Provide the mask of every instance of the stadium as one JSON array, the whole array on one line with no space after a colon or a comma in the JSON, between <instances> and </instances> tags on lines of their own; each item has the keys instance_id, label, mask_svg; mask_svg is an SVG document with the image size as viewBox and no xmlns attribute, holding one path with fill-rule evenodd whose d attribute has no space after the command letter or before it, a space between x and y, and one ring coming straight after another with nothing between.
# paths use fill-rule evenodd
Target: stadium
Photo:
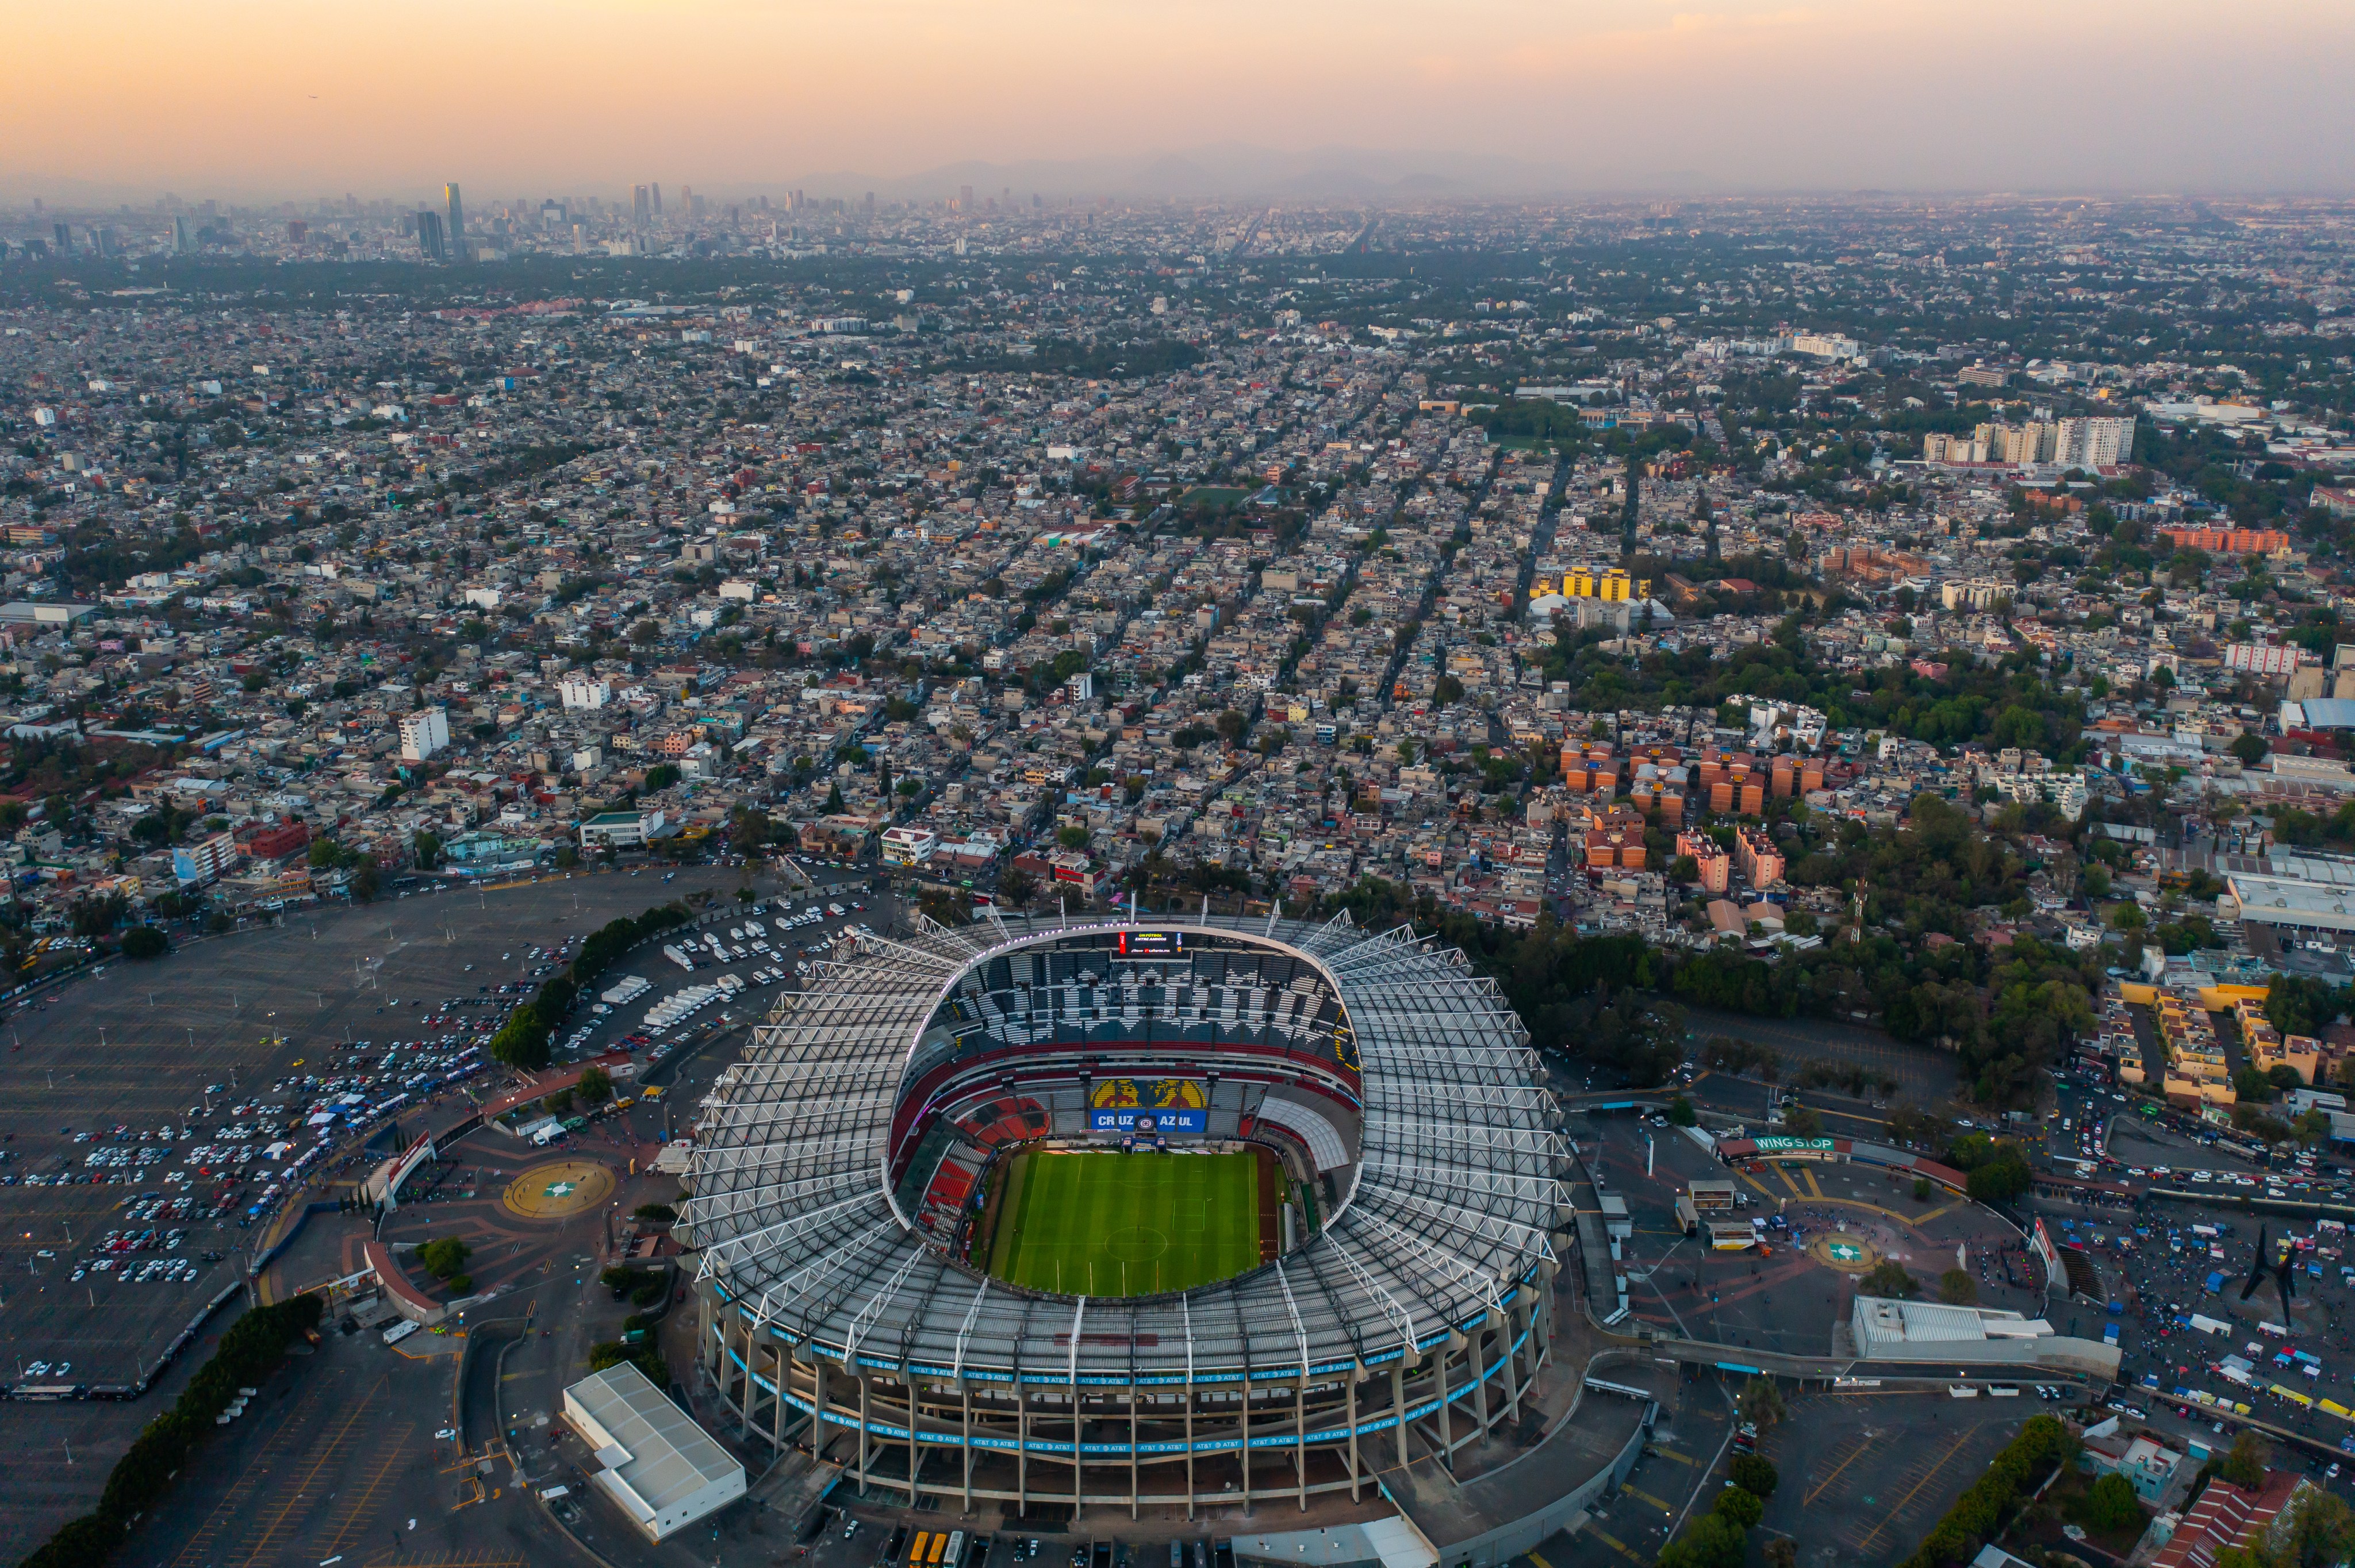
<instances>
[{"instance_id":1,"label":"stadium","mask_svg":"<svg viewBox=\"0 0 2355 1568\"><path fill-rule=\"evenodd\" d=\"M1009 1516L1049 1522L1091 1506L1184 1510L1371 1489L1375 1472L1456 1449L1515 1423L1552 1336L1550 1232L1564 1220L1558 1139L1520 1020L1460 956L1400 929L1376 937L1348 924L1211 917L1174 926L985 913L978 924L868 938L773 1013L720 1082L699 1131L683 1221L698 1252L698 1331L706 1368L749 1434L823 1455L868 1494L925 1507L994 1501Z\"/></svg>"}]
</instances>

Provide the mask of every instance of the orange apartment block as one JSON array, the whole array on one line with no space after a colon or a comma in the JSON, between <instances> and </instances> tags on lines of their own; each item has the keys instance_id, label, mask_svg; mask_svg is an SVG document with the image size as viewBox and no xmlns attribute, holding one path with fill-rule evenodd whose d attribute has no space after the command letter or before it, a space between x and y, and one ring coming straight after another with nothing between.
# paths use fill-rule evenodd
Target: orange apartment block
<instances>
[{"instance_id":1,"label":"orange apartment block","mask_svg":"<svg viewBox=\"0 0 2355 1568\"><path fill-rule=\"evenodd\" d=\"M1646 860L1644 817L1628 806L1613 806L1590 828L1585 838L1586 863L1589 870L1643 869Z\"/></svg>"},{"instance_id":2,"label":"orange apartment block","mask_svg":"<svg viewBox=\"0 0 2355 1568\"><path fill-rule=\"evenodd\" d=\"M1724 895L1730 885L1731 859L1712 840L1698 833L1682 832L1676 841L1677 854L1693 858L1699 868L1698 880L1705 891L1715 895Z\"/></svg>"},{"instance_id":3,"label":"orange apartment block","mask_svg":"<svg viewBox=\"0 0 2355 1568\"><path fill-rule=\"evenodd\" d=\"M1743 876L1753 889L1763 892L1780 882L1785 871L1785 858L1769 835L1762 830L1743 829L1737 832L1735 852Z\"/></svg>"},{"instance_id":4,"label":"orange apartment block","mask_svg":"<svg viewBox=\"0 0 2355 1568\"><path fill-rule=\"evenodd\" d=\"M1806 762L1787 755L1774 758L1771 777L1773 799L1789 799L1795 794L1805 794L1823 788L1823 770L1819 763Z\"/></svg>"},{"instance_id":5,"label":"orange apartment block","mask_svg":"<svg viewBox=\"0 0 2355 1568\"><path fill-rule=\"evenodd\" d=\"M2169 528L2158 531L2178 548L2200 550L2211 555L2244 556L2253 554L2272 555L2287 551L2291 546L2290 535L2280 530Z\"/></svg>"}]
</instances>

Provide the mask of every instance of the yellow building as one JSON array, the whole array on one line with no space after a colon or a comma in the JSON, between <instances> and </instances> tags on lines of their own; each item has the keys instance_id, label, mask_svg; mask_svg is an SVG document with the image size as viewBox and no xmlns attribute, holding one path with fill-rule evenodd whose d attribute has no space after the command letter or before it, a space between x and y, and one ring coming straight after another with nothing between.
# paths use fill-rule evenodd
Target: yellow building
<instances>
[{"instance_id":1,"label":"yellow building","mask_svg":"<svg viewBox=\"0 0 2355 1568\"><path fill-rule=\"evenodd\" d=\"M1649 579L1634 579L1622 568L1608 568L1598 574L1582 568L1567 573L1561 580L1558 588L1550 588L1546 579L1537 579L1530 589L1533 599L1555 592L1567 599L1586 599L1613 603L1639 600L1649 598L1650 585Z\"/></svg>"},{"instance_id":2,"label":"yellow building","mask_svg":"<svg viewBox=\"0 0 2355 1568\"><path fill-rule=\"evenodd\" d=\"M2232 1010L2240 1028L2245 1059L2258 1071L2269 1074L2275 1066L2288 1065L2308 1086L2315 1084L2323 1049L2320 1041L2298 1034L2283 1038L2264 1016L2262 1000L2241 998L2235 1000Z\"/></svg>"},{"instance_id":3,"label":"yellow building","mask_svg":"<svg viewBox=\"0 0 2355 1568\"><path fill-rule=\"evenodd\" d=\"M2164 1069L2163 1090L2169 1101L2232 1106L2238 1099L2231 1086L2225 1054L2208 1012L2195 1002L2163 992L2154 1001L2154 1014L2169 1059Z\"/></svg>"}]
</instances>

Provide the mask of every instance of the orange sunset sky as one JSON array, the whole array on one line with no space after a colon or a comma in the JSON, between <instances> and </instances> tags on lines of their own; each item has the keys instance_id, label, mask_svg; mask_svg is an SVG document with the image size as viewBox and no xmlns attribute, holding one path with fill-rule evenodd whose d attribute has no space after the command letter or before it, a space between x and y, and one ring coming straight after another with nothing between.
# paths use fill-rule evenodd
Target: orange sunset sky
<instances>
[{"instance_id":1,"label":"orange sunset sky","mask_svg":"<svg viewBox=\"0 0 2355 1568\"><path fill-rule=\"evenodd\" d=\"M2355 179L2355 6L2343 0L2141 0L1654 4L1645 0L1462 1L1332 0L858 0L827 5L762 0L410 0L390 6L289 0L93 0L43 5L11 1L0 58L0 199L56 190L224 197L409 195L453 177L485 196L616 192L648 178L716 191L899 180L956 163L1084 162L1234 143L1275 149L1375 148L1510 157L1529 188L2345 190Z\"/></svg>"}]
</instances>

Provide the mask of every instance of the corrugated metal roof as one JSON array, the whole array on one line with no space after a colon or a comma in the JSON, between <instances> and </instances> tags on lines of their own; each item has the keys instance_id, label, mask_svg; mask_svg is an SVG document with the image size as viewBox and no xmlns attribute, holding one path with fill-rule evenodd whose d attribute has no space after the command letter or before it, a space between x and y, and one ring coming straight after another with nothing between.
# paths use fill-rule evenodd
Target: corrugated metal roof
<instances>
[{"instance_id":1,"label":"corrugated metal roof","mask_svg":"<svg viewBox=\"0 0 2355 1568\"><path fill-rule=\"evenodd\" d=\"M627 1461L608 1467L646 1509L643 1521L710 1487L742 1477L744 1468L634 1365L624 1361L590 1375L566 1389L566 1398L585 1412L612 1445L627 1452Z\"/></svg>"}]
</instances>

